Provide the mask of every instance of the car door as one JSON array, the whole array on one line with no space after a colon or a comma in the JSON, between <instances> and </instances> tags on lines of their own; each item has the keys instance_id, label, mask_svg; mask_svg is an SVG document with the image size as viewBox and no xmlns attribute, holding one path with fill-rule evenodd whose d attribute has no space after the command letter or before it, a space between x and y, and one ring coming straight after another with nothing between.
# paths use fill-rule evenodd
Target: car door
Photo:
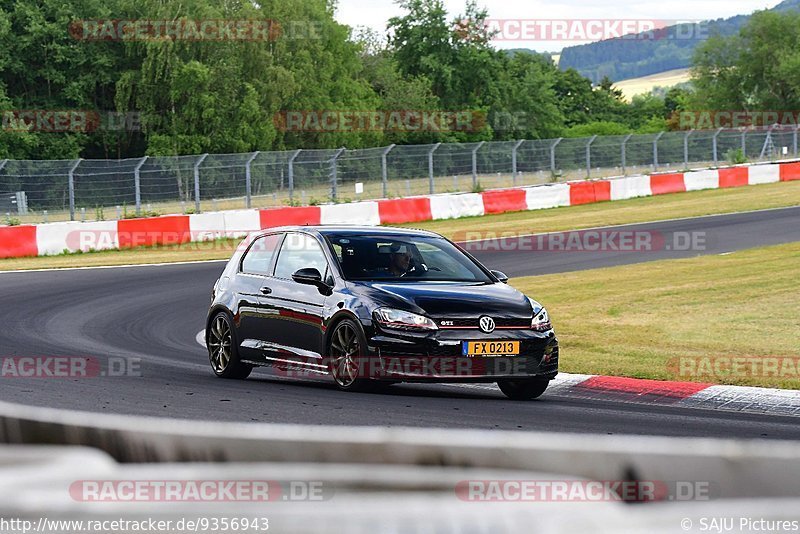
<instances>
[{"instance_id":1,"label":"car door","mask_svg":"<svg viewBox=\"0 0 800 534\"><path fill-rule=\"evenodd\" d=\"M323 351L323 311L326 298L325 291L317 286L301 284L292 280L292 275L300 269L309 268L317 269L325 281L329 275L329 264L319 242L309 234L292 232L287 234L282 244L275 264L274 275L269 281L269 293L263 296L264 308L262 315L266 322L265 334L267 341L267 350L272 353L266 355L275 359L301 362L313 365L322 365Z\"/></svg>"},{"instance_id":2,"label":"car door","mask_svg":"<svg viewBox=\"0 0 800 534\"><path fill-rule=\"evenodd\" d=\"M283 233L275 233L256 238L243 256L235 280L237 305L235 310L238 332L238 338L242 359L260 362L264 360L263 346L266 341L265 333L268 321L265 320L264 314L269 312L265 305L263 298L270 285L269 281L272 277L277 253L284 237Z\"/></svg>"}]
</instances>

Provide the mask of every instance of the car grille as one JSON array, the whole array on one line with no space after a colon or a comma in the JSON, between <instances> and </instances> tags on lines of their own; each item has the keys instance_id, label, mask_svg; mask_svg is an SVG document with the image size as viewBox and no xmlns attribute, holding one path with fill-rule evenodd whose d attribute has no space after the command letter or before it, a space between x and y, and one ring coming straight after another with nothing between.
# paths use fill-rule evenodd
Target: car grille
<instances>
[{"instance_id":1,"label":"car grille","mask_svg":"<svg viewBox=\"0 0 800 534\"><path fill-rule=\"evenodd\" d=\"M453 328L466 329L479 329L479 318L459 319L453 319L441 318L436 320L437 324L443 329ZM496 328L506 328L529 329L531 325L531 319L510 319L494 318ZM452 322L452 325L442 326L442 321L447 321Z\"/></svg>"}]
</instances>

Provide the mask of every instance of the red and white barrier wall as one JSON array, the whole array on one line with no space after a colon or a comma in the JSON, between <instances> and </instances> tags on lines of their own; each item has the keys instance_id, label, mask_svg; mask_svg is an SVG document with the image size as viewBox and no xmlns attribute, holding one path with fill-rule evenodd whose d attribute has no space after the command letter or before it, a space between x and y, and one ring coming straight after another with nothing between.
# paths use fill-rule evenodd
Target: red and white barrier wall
<instances>
[{"instance_id":1,"label":"red and white barrier wall","mask_svg":"<svg viewBox=\"0 0 800 534\"><path fill-rule=\"evenodd\" d=\"M8 227L0 225L0 258L50 255L68 252L114 249L159 244L178 244L227 237L240 237L260 229L289 225L370 225L407 223L586 204L681 192L800 180L800 162L781 163L626 177L604 180L582 181L487 191L482 193L449 194L318 206L217 212L189 215L173 215L151 218L83 223L70 222Z\"/></svg>"}]
</instances>

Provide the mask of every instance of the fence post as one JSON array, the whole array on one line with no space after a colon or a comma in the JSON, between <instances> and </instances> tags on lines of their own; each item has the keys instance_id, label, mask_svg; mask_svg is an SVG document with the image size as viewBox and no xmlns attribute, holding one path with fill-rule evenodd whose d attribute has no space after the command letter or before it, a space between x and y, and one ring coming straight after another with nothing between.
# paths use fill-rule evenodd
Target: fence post
<instances>
[{"instance_id":1,"label":"fence post","mask_svg":"<svg viewBox=\"0 0 800 534\"><path fill-rule=\"evenodd\" d=\"M149 156L145 156L138 162L134 170L135 203L135 212L136 216L141 216L141 187L140 170L147 160Z\"/></svg>"},{"instance_id":2,"label":"fence post","mask_svg":"<svg viewBox=\"0 0 800 534\"><path fill-rule=\"evenodd\" d=\"M75 197L74 176L74 172L80 164L83 159L80 158L74 162L68 173L68 189L69 199L70 221L75 221Z\"/></svg>"},{"instance_id":3,"label":"fence post","mask_svg":"<svg viewBox=\"0 0 800 534\"><path fill-rule=\"evenodd\" d=\"M518 168L517 163L517 153L519 148L524 142L524 140L518 140L512 150L512 183L515 187L516 185Z\"/></svg>"},{"instance_id":4,"label":"fence post","mask_svg":"<svg viewBox=\"0 0 800 534\"><path fill-rule=\"evenodd\" d=\"M715 133L712 139L713 154L713 158L714 166L717 167L718 165L718 137L720 133L725 129L720 127Z\"/></svg>"},{"instance_id":5,"label":"fence post","mask_svg":"<svg viewBox=\"0 0 800 534\"><path fill-rule=\"evenodd\" d=\"M693 129L687 132L684 138L684 168L688 170L689 157L689 153L688 144L689 138L694 131Z\"/></svg>"},{"instance_id":6,"label":"fence post","mask_svg":"<svg viewBox=\"0 0 800 534\"><path fill-rule=\"evenodd\" d=\"M658 170L658 142L665 132L660 132L656 137L653 142L653 170L656 171Z\"/></svg>"},{"instance_id":7,"label":"fence post","mask_svg":"<svg viewBox=\"0 0 800 534\"><path fill-rule=\"evenodd\" d=\"M392 144L384 150L381 156L382 180L382 193L383 198L388 198L388 168L387 157L390 152L394 149L396 145Z\"/></svg>"},{"instance_id":8,"label":"fence post","mask_svg":"<svg viewBox=\"0 0 800 534\"><path fill-rule=\"evenodd\" d=\"M0 161L0 172L4 168L8 161L8 159L2 159L4 160ZM46 219L47 210L44 210L45 216Z\"/></svg>"},{"instance_id":9,"label":"fence post","mask_svg":"<svg viewBox=\"0 0 800 534\"><path fill-rule=\"evenodd\" d=\"M4 160L0 161L0 173L8 162L8 159L2 159Z\"/></svg>"},{"instance_id":10,"label":"fence post","mask_svg":"<svg viewBox=\"0 0 800 534\"><path fill-rule=\"evenodd\" d=\"M435 194L434 171L434 167L433 156L435 151L440 147L442 143L436 143L431 149L428 153L429 181L429 194Z\"/></svg>"},{"instance_id":11,"label":"fence post","mask_svg":"<svg viewBox=\"0 0 800 534\"><path fill-rule=\"evenodd\" d=\"M591 178L591 146L598 136L594 134L594 136L590 138L586 145L586 159L587 179Z\"/></svg>"},{"instance_id":12,"label":"fence post","mask_svg":"<svg viewBox=\"0 0 800 534\"><path fill-rule=\"evenodd\" d=\"M294 162L299 155L302 151L302 149L298 149L291 155L288 161L288 181L289 195L290 205L293 204L294 188Z\"/></svg>"},{"instance_id":13,"label":"fence post","mask_svg":"<svg viewBox=\"0 0 800 534\"><path fill-rule=\"evenodd\" d=\"M629 134L622 140L621 151L621 159L622 173L625 177L627 173L626 167L627 163L626 156L626 147L627 143L631 138L634 134Z\"/></svg>"},{"instance_id":14,"label":"fence post","mask_svg":"<svg viewBox=\"0 0 800 534\"><path fill-rule=\"evenodd\" d=\"M741 147L742 153L745 158L747 157L746 148L746 134L747 130L746 127L742 127L741 140Z\"/></svg>"},{"instance_id":15,"label":"fence post","mask_svg":"<svg viewBox=\"0 0 800 534\"><path fill-rule=\"evenodd\" d=\"M245 184L246 190L245 204L247 209L251 209L252 186L251 165L254 160L260 153L259 151L255 151L250 157L247 161L246 164Z\"/></svg>"},{"instance_id":16,"label":"fence post","mask_svg":"<svg viewBox=\"0 0 800 534\"><path fill-rule=\"evenodd\" d=\"M477 177L477 153L480 148L485 144L485 141L481 141L477 146L473 148L471 156L472 156L472 173L473 189L477 189L478 182Z\"/></svg>"},{"instance_id":17,"label":"fence post","mask_svg":"<svg viewBox=\"0 0 800 534\"><path fill-rule=\"evenodd\" d=\"M195 162L193 170L194 172L194 184L195 206L195 213L201 213L200 196L200 178L199 167L202 163L208 156L207 153L200 156L198 160Z\"/></svg>"},{"instance_id":18,"label":"fence post","mask_svg":"<svg viewBox=\"0 0 800 534\"><path fill-rule=\"evenodd\" d=\"M793 130L793 155L796 156L798 155L798 129L800 129L800 125L796 125L794 129Z\"/></svg>"},{"instance_id":19,"label":"fence post","mask_svg":"<svg viewBox=\"0 0 800 534\"><path fill-rule=\"evenodd\" d=\"M345 150L345 148L339 148L331 160L331 200L335 202L337 200L338 190L338 183L337 160Z\"/></svg>"},{"instance_id":20,"label":"fence post","mask_svg":"<svg viewBox=\"0 0 800 534\"><path fill-rule=\"evenodd\" d=\"M564 138L558 138L551 144L550 149L550 165L553 176L555 176L556 172L556 163L555 150L557 146Z\"/></svg>"}]
</instances>

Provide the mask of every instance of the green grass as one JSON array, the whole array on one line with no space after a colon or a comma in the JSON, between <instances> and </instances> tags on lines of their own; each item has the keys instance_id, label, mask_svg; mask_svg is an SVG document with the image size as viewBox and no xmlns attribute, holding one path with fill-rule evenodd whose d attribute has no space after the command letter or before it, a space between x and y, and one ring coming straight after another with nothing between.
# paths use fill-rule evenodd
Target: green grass
<instances>
[{"instance_id":1,"label":"green grass","mask_svg":"<svg viewBox=\"0 0 800 534\"><path fill-rule=\"evenodd\" d=\"M745 373L711 373L695 376L680 373L675 362L680 358L727 358L731 357L793 359L796 367L800 356L800 317L798 313L798 281L800 277L800 242L792 244L741 251L728 255L663 261L570 273L514 279L512 285L541 301L549 310L562 345L561 367L564 372L800 389L800 374L789 371L780 376L749 376Z\"/></svg>"},{"instance_id":2,"label":"green grass","mask_svg":"<svg viewBox=\"0 0 800 534\"><path fill-rule=\"evenodd\" d=\"M435 231L452 238L463 239L468 233L479 232L488 237L504 234L525 234L569 230L600 226L634 223L681 217L689 217L800 205L800 181L795 181L737 188L700 191L535 211L528 211L442 221L432 221L403 225ZM56 268L211 260L229 258L238 243L234 240L221 240L216 242L139 248L120 251L110 251L42 257L6 259L0 261L0 270Z\"/></svg>"}]
</instances>

